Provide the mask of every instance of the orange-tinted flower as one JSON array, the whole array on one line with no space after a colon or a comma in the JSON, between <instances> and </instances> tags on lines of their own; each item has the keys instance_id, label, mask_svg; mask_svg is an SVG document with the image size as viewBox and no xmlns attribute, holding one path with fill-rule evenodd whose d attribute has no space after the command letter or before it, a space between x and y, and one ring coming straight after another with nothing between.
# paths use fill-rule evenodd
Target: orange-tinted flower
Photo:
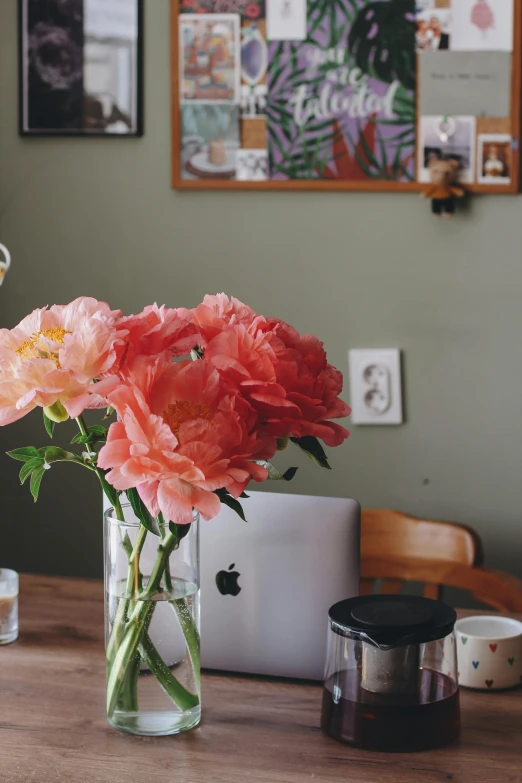
<instances>
[{"instance_id":1,"label":"orange-tinted flower","mask_svg":"<svg viewBox=\"0 0 522 783\"><path fill-rule=\"evenodd\" d=\"M114 385L115 378L109 376L116 362L117 348L123 333L118 334L115 324L120 311L111 311L108 305L91 298L82 297L67 305L36 310L12 330L0 329L0 424L5 425L20 419L36 407L51 407L60 401L71 417L77 416L86 408L99 407L105 404L104 394ZM99 383L92 383L100 379L105 379Z\"/></svg>"},{"instance_id":2,"label":"orange-tinted flower","mask_svg":"<svg viewBox=\"0 0 522 783\"><path fill-rule=\"evenodd\" d=\"M252 431L255 414L241 399L235 397L228 385L214 368L205 361L173 363L167 353L157 357L141 357L134 362L128 381L110 395L109 400L118 413L120 421L110 427L108 442L100 452L98 463L103 469L111 469L106 478L117 490L136 487L152 515L161 511L166 519L181 524L192 522L192 509L196 508L206 520L218 514L220 502L213 490L226 488L233 497L238 497L251 479L262 481L267 478L267 471L252 460L270 459L276 451L275 438Z\"/></svg>"}]
</instances>

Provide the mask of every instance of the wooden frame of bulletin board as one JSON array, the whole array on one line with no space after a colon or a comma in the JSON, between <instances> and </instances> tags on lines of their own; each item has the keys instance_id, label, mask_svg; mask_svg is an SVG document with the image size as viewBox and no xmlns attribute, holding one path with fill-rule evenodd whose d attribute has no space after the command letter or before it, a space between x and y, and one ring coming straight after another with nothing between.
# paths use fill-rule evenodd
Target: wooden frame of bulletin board
<instances>
[{"instance_id":1,"label":"wooden frame of bulletin board","mask_svg":"<svg viewBox=\"0 0 522 783\"><path fill-rule=\"evenodd\" d=\"M419 17L412 19L415 0L365 0L364 14L356 18L362 0L305 0L307 35L313 37L316 45L300 53L304 41L273 40L268 45L268 75L252 86L237 63L230 68L231 52L246 44L244 28L250 28L249 35L266 39L265 6L291 8L292 0L171 0L172 94L172 187L187 190L302 190L415 192L425 189L427 173L420 165L433 148L431 120L445 114L442 88L432 89L420 74L425 63L442 64L442 76L453 89L457 77L445 63L464 61L443 59L450 55L468 56L469 72L457 78L491 81L489 94L509 111L489 116L463 111L446 113L458 121L454 152L447 146L444 154L460 156L460 134L468 131L472 152L459 157L470 166L461 178L469 193L513 194L519 192L522 91L522 0L513 0L512 43L477 49L465 39L455 51L451 45L454 27L446 37L437 31L439 52L416 52L411 38L416 29L418 46L422 32ZM317 85L330 96L332 74L338 90L347 89L349 100L353 89L346 85L355 66L352 58L348 67L341 61L349 49L361 74L365 63L390 62L377 79L374 68L368 82L369 105L377 109L371 120L345 119L349 115L327 114L325 99L316 99L309 126L308 97L300 102L301 128L295 124L296 113L289 115L288 100L295 109L296 92L303 89L292 76L309 78L310 49L320 52L313 64ZM244 144L246 121L266 123L271 173L280 178L238 181L227 163L228 147L254 149L252 143ZM495 25L487 0L481 0L491 16L477 15L478 0L429 0L430 26L434 15L444 24L456 24L451 7L463 3L486 41L488 35L500 35L502 25ZM269 73L270 85L265 121L259 117L257 104L245 114L245 96L263 91ZM397 41L397 27L385 29L391 18L390 11L411 23L403 28L406 38ZM221 15L219 32L198 36L205 19ZM327 8L337 38L322 39L325 24L317 18ZM404 71L404 41L411 47L409 72ZM295 154L296 130L306 149ZM257 171L255 158L245 161L246 172ZM464 83L454 101L472 93ZM440 108L420 114L429 93L429 106ZM225 35L229 34L236 44L227 49ZM203 117L211 117L212 126L202 126ZM505 171L495 170L499 155ZM259 64L259 51L250 62ZM223 126L224 117L228 130L211 130ZM245 13L230 15L231 8ZM306 139L303 126L311 131ZM420 95L421 84L428 85Z\"/></svg>"}]
</instances>

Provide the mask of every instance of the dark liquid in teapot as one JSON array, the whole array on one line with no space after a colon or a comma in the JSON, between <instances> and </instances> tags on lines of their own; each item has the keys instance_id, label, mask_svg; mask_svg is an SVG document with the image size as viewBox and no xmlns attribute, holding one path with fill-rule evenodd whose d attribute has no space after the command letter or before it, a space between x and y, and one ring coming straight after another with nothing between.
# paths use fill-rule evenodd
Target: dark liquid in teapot
<instances>
[{"instance_id":1,"label":"dark liquid in teapot","mask_svg":"<svg viewBox=\"0 0 522 783\"><path fill-rule=\"evenodd\" d=\"M340 672L326 682L323 693L321 729L333 738L368 750L398 752L418 751L445 745L456 739L460 733L460 716L458 691L454 681L439 672L422 669L418 691L414 696L403 694L378 694L362 689L360 671L352 670ZM341 697L337 697L339 685L341 689Z\"/></svg>"}]
</instances>

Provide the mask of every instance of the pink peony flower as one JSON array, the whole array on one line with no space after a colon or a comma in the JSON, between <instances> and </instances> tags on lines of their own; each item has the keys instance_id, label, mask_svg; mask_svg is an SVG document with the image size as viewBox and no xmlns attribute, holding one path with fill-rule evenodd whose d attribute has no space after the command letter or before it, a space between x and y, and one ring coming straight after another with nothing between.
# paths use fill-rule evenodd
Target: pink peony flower
<instances>
[{"instance_id":1,"label":"pink peony flower","mask_svg":"<svg viewBox=\"0 0 522 783\"><path fill-rule=\"evenodd\" d=\"M322 440L329 446L339 446L350 434L345 428L330 420L349 416L352 409L339 397L343 388L343 377L341 372L327 362L327 356L322 342L312 335L301 335L289 325L279 319L270 319L266 322L267 338L276 353L275 371L277 383L285 389L285 400L297 407L286 410L286 415L271 417L270 404L258 397L258 410L261 404L266 420L265 431L279 438L283 438L289 435L293 437L313 436Z\"/></svg>"},{"instance_id":2,"label":"pink peony flower","mask_svg":"<svg viewBox=\"0 0 522 783\"><path fill-rule=\"evenodd\" d=\"M195 317L205 345L205 360L211 363L218 371L257 412L260 418L258 426L261 431L279 438L313 436L321 439L329 446L340 445L349 435L347 430L331 420L350 416L350 408L339 398L343 384L342 374L327 362L323 344L311 335L301 335L289 325L277 319L265 319L238 301L221 295L207 298L195 311Z\"/></svg>"},{"instance_id":3,"label":"pink peony flower","mask_svg":"<svg viewBox=\"0 0 522 783\"><path fill-rule=\"evenodd\" d=\"M143 355L157 355L166 350L170 351L172 356L187 356L198 342L198 331L190 310L182 308L176 309L171 309L155 304L145 308L140 314L120 318L117 324L117 328L125 339L120 361L122 369L127 365L131 363L135 356Z\"/></svg>"},{"instance_id":4,"label":"pink peony flower","mask_svg":"<svg viewBox=\"0 0 522 783\"><path fill-rule=\"evenodd\" d=\"M277 450L274 437L253 432L256 414L245 402L233 394L216 369L204 361L173 363L167 352L157 357L139 357L133 364L128 383L122 385L108 398L121 419L110 427L108 441L99 454L98 465L103 469L111 469L106 478L118 491L136 487L151 514L156 515L161 511L166 519L182 525L192 521L192 509L196 508L206 520L219 513L220 501L213 491L225 487L234 498L240 495L250 480L265 481L268 471L251 460L269 460Z\"/></svg>"},{"instance_id":5,"label":"pink peony flower","mask_svg":"<svg viewBox=\"0 0 522 783\"><path fill-rule=\"evenodd\" d=\"M249 307L233 297L229 298L225 293L213 295L206 295L202 303L193 310L193 317L201 334L201 341L202 348L212 339L220 333L224 326L240 323L248 327L260 316Z\"/></svg>"},{"instance_id":6,"label":"pink peony flower","mask_svg":"<svg viewBox=\"0 0 522 783\"><path fill-rule=\"evenodd\" d=\"M124 332L117 333L115 323L121 311L111 311L108 305L92 298L82 297L67 305L36 310L12 330L0 329L0 426L19 420L36 407L48 408L60 402L71 417L76 417L86 408L100 407L105 404L104 395L114 386L115 378L108 376L116 361L116 348ZM101 378L105 379L98 383L92 382Z\"/></svg>"}]
</instances>

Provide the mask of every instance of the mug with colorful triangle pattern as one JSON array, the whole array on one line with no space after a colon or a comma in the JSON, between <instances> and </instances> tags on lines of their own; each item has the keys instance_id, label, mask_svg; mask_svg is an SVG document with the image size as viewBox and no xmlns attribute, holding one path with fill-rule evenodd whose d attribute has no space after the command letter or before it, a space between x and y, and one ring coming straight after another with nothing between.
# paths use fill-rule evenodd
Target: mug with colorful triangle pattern
<instances>
[{"instance_id":1,"label":"mug with colorful triangle pattern","mask_svg":"<svg viewBox=\"0 0 522 783\"><path fill-rule=\"evenodd\" d=\"M488 690L502 690L522 685L522 623L516 620L498 615L475 615L458 620L455 626L457 645L458 671L459 685L470 688Z\"/></svg>"}]
</instances>

